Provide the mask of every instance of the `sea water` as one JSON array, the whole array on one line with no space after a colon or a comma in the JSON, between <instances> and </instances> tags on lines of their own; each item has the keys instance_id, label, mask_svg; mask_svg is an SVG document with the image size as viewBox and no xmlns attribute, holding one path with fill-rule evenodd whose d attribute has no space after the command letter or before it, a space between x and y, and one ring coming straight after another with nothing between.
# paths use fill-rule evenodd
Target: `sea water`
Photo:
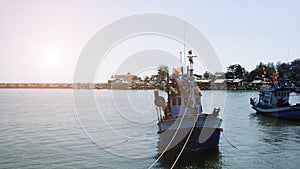
<instances>
[{"instance_id":1,"label":"sea water","mask_svg":"<svg viewBox=\"0 0 300 169\"><path fill-rule=\"evenodd\" d=\"M152 90L86 90L74 91L70 89L0 89L0 168L139 168L170 168L173 164L175 159L162 159L157 154L157 144L158 140L157 129L157 113L153 102L154 96ZM290 120L280 120L275 118L258 115L250 107L249 98L258 96L258 91L202 91L202 100L204 112L210 113L214 107L221 107L222 126L224 130L220 140L219 149L208 151L194 157L184 155L176 161L175 168L290 168L299 168L300 164L299 158L300 152L300 121ZM292 101L299 101L296 99L292 98Z\"/></svg>"}]
</instances>

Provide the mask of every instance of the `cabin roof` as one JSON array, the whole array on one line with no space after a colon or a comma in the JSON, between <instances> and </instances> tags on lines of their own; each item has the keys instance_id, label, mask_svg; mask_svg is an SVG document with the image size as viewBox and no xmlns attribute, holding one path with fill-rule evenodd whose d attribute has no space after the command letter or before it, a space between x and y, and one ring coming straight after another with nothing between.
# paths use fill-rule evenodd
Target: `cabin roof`
<instances>
[{"instance_id":1,"label":"cabin roof","mask_svg":"<svg viewBox=\"0 0 300 169\"><path fill-rule=\"evenodd\" d=\"M227 79L217 79L212 83L224 83L226 80Z\"/></svg>"},{"instance_id":2,"label":"cabin roof","mask_svg":"<svg viewBox=\"0 0 300 169\"><path fill-rule=\"evenodd\" d=\"M295 90L292 88L282 87L278 88L270 87L261 87L261 91L276 92L280 91L284 91L291 92Z\"/></svg>"},{"instance_id":3,"label":"cabin roof","mask_svg":"<svg viewBox=\"0 0 300 169\"><path fill-rule=\"evenodd\" d=\"M257 84L259 84L263 82L262 80L255 80L253 81L252 82L252 83Z\"/></svg>"},{"instance_id":4,"label":"cabin roof","mask_svg":"<svg viewBox=\"0 0 300 169\"><path fill-rule=\"evenodd\" d=\"M205 83L210 83L212 81L209 79L203 79L197 80L196 78L196 82Z\"/></svg>"},{"instance_id":5,"label":"cabin roof","mask_svg":"<svg viewBox=\"0 0 300 169\"><path fill-rule=\"evenodd\" d=\"M233 83L239 83L243 81L243 79L235 79L234 78Z\"/></svg>"}]
</instances>

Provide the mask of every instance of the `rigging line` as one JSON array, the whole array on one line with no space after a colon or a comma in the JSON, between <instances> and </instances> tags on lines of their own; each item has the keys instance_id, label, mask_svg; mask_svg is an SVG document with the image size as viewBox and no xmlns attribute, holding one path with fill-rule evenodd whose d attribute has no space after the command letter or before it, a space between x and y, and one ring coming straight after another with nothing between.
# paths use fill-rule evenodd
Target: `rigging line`
<instances>
[{"instance_id":1,"label":"rigging line","mask_svg":"<svg viewBox=\"0 0 300 169\"><path fill-rule=\"evenodd\" d=\"M118 145L123 144L135 139L151 129L152 129L157 126L155 125L153 126L152 126L148 128L142 132L126 140L122 141L118 143L113 144L105 147L101 147L97 149L99 150L102 150L110 148Z\"/></svg>"},{"instance_id":2,"label":"rigging line","mask_svg":"<svg viewBox=\"0 0 300 169\"><path fill-rule=\"evenodd\" d=\"M185 57L186 53L185 49L186 51L186 43L185 45L186 37L186 24L187 24L185 20L184 22L184 33L183 42L184 40L183 45L184 45L183 48L183 58L184 62L183 65L184 63L183 67L186 68L186 58Z\"/></svg>"},{"instance_id":3,"label":"rigging line","mask_svg":"<svg viewBox=\"0 0 300 169\"><path fill-rule=\"evenodd\" d=\"M223 132L222 131L222 135L228 144L232 146L233 148L238 149L238 148L231 143L229 141L225 136Z\"/></svg>"},{"instance_id":4,"label":"rigging line","mask_svg":"<svg viewBox=\"0 0 300 169\"><path fill-rule=\"evenodd\" d=\"M171 167L171 169L173 169L178 160L183 152L189 140L194 128L195 128L196 121L198 120L198 115L196 119L197 120L195 120L192 128L187 138L187 139L184 144L183 147L178 155L176 159Z\"/></svg>"},{"instance_id":5,"label":"rigging line","mask_svg":"<svg viewBox=\"0 0 300 169\"><path fill-rule=\"evenodd\" d=\"M176 136L185 117L186 115L187 109L186 107L183 113L183 115L174 134L172 138L167 146L157 159L154 161L150 167L148 167L148 169L152 168L160 159L168 149L175 138L175 136ZM190 104L190 101L188 101L188 104Z\"/></svg>"},{"instance_id":6,"label":"rigging line","mask_svg":"<svg viewBox=\"0 0 300 169\"><path fill-rule=\"evenodd\" d=\"M157 159L153 162L151 166L148 167L148 169L152 168L160 159L168 149L175 138L179 130L181 125L182 125L183 120L186 114L187 109L185 109L183 115L183 117L181 118L177 128L172 138L167 146Z\"/></svg>"}]
</instances>

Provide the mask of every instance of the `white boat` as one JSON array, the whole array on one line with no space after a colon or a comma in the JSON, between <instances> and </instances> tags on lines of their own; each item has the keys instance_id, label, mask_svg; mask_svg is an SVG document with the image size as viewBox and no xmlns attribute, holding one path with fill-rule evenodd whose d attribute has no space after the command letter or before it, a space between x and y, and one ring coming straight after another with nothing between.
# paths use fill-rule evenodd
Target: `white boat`
<instances>
[{"instance_id":1,"label":"white boat","mask_svg":"<svg viewBox=\"0 0 300 169\"><path fill-rule=\"evenodd\" d=\"M219 116L220 108L215 108L211 114L202 113L201 96L201 92L196 84L193 72L193 62L191 58L195 56L189 56L190 67L187 66L187 73L185 74L182 72L170 75L167 81L169 82L166 86L166 91L168 96L167 101L155 91L155 105L157 106L159 142L158 144L159 154L172 150L185 150L195 152L209 148L218 148L220 137L220 133L223 129L221 127L222 120ZM180 70L183 70L182 66Z\"/></svg>"},{"instance_id":2,"label":"white boat","mask_svg":"<svg viewBox=\"0 0 300 169\"><path fill-rule=\"evenodd\" d=\"M292 104L290 102L290 93L296 90L293 89L295 88L278 87L272 86L264 86L260 88L260 90L258 102L256 99L250 98L250 105L251 103L253 109L257 111L257 113L260 113L266 115L274 116L279 118L294 119L300 119L300 103Z\"/></svg>"}]
</instances>

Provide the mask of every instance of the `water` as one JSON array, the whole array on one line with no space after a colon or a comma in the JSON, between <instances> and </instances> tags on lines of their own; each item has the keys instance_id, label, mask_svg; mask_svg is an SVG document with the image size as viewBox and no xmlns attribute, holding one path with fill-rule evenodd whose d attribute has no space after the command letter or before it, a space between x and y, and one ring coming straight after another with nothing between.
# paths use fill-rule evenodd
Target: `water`
<instances>
[{"instance_id":1,"label":"water","mask_svg":"<svg viewBox=\"0 0 300 169\"><path fill-rule=\"evenodd\" d=\"M156 168L169 168L173 163L174 158L157 160L157 144L158 138L156 125L157 119L153 102L153 91L122 91L98 90L93 92L85 90L77 91L67 90L1 89L0 97L0 168L147 168L152 165ZM203 105L205 111L211 111L213 107L225 105L222 110L224 134L230 143L238 148L233 147L225 140L224 136L221 137L219 149L193 156L184 154L176 164L176 168L299 168L300 162L298 158L300 154L300 122L283 120L256 115L249 105L249 97L257 97L257 92L214 91L203 91ZM225 104L218 98L212 96L224 96Z\"/></svg>"}]
</instances>

